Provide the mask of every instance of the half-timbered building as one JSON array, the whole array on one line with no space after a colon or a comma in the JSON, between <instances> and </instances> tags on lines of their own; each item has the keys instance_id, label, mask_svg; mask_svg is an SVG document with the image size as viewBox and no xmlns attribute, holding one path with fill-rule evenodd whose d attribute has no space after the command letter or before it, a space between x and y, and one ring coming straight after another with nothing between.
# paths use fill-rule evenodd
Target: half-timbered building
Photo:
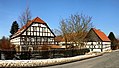
<instances>
[{"instance_id":1,"label":"half-timbered building","mask_svg":"<svg viewBox=\"0 0 119 68\"><path fill-rule=\"evenodd\" d=\"M105 33L101 31L94 28L90 28L92 29L90 30L85 38L86 40L85 41L86 47L90 49L90 51L94 51L101 52L106 50L110 50L111 48L111 42L109 38L104 34Z\"/></svg>"},{"instance_id":2,"label":"half-timbered building","mask_svg":"<svg viewBox=\"0 0 119 68\"><path fill-rule=\"evenodd\" d=\"M48 23L46 23L38 17L36 17L36 18L30 21L26 24L13 35L11 36L10 41L12 43L16 45L17 48L18 46L19 50L29 50L29 49L33 50L38 49L38 48L43 46L46 45L51 46L49 45L54 45L55 43L55 39L54 41L55 35L52 31L47 24Z\"/></svg>"}]
</instances>

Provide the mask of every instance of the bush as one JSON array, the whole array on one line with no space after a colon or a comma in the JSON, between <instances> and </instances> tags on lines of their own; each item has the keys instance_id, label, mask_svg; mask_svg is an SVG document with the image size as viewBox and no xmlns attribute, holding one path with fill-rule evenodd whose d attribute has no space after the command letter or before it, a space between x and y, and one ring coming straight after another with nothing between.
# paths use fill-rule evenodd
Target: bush
<instances>
[{"instance_id":1,"label":"bush","mask_svg":"<svg viewBox=\"0 0 119 68\"><path fill-rule=\"evenodd\" d=\"M88 52L89 52L89 49L85 48L86 49L56 49L48 50L34 51L32 53L28 51L23 51L18 53L20 54L19 57L21 60L28 60L32 58L35 58L37 56L41 57L36 59L42 59L55 58L69 57L71 57L79 55L83 55ZM14 54L16 54L16 53L11 51L9 52L5 51L7 52L4 52L6 59L13 59L14 58ZM34 55L32 55L33 53ZM37 55L35 55L35 54L36 54ZM31 56L32 56L32 57L31 58Z\"/></svg>"},{"instance_id":2,"label":"bush","mask_svg":"<svg viewBox=\"0 0 119 68\"><path fill-rule=\"evenodd\" d=\"M31 57L31 53L27 51L28 52L21 52L20 59L23 60L29 60Z\"/></svg>"},{"instance_id":3,"label":"bush","mask_svg":"<svg viewBox=\"0 0 119 68\"><path fill-rule=\"evenodd\" d=\"M84 54L89 52L90 50L86 48L84 49L67 49L63 51L64 57L70 57L80 55L84 55Z\"/></svg>"},{"instance_id":4,"label":"bush","mask_svg":"<svg viewBox=\"0 0 119 68\"><path fill-rule=\"evenodd\" d=\"M13 56L17 53L14 51L0 51L4 54L5 60L11 60L16 56Z\"/></svg>"}]
</instances>

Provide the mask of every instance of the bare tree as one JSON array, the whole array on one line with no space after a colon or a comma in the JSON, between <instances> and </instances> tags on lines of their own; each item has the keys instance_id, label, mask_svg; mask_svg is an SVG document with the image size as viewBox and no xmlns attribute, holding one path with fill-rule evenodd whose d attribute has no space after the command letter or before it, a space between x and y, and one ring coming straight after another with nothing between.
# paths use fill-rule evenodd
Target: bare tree
<instances>
[{"instance_id":1,"label":"bare tree","mask_svg":"<svg viewBox=\"0 0 119 68\"><path fill-rule=\"evenodd\" d=\"M29 7L27 7L23 13L19 16L19 21L21 25L21 27L26 24L30 19L31 21L31 16L32 18L31 13Z\"/></svg>"},{"instance_id":2,"label":"bare tree","mask_svg":"<svg viewBox=\"0 0 119 68\"><path fill-rule=\"evenodd\" d=\"M90 29L91 27L92 29L92 24L91 19L93 19L89 16L87 16L80 14L82 15L75 14L77 15L71 15L71 20L70 21L73 26L72 27L72 28L69 29L72 30L73 27L73 32L74 34L75 32L75 35L70 35L74 37L71 38L73 38L73 42L75 42L75 44L82 46L81 43L84 39L87 33ZM71 32L71 33L72 33L72 32Z\"/></svg>"},{"instance_id":3,"label":"bare tree","mask_svg":"<svg viewBox=\"0 0 119 68\"><path fill-rule=\"evenodd\" d=\"M65 20L63 18L62 21L60 23L60 30L59 30L63 37L64 37L66 47L67 49L67 43L68 39L67 35L68 33L68 29L67 31L68 27L66 26L68 26Z\"/></svg>"},{"instance_id":4,"label":"bare tree","mask_svg":"<svg viewBox=\"0 0 119 68\"><path fill-rule=\"evenodd\" d=\"M65 44L67 48L67 42L72 42L73 45L75 43L78 47L78 45L83 46L81 44L87 33L90 29L90 28L94 27L92 25L91 19L93 19L89 16L87 16L80 14L76 14L72 15L68 18L70 19L65 19L61 20L60 25L60 31L62 35L64 38L66 44Z\"/></svg>"},{"instance_id":5,"label":"bare tree","mask_svg":"<svg viewBox=\"0 0 119 68\"><path fill-rule=\"evenodd\" d=\"M25 11L20 15L18 20L19 20L21 27L25 26L24 25L28 23L29 20L30 22L32 15L31 17L31 13L29 7L26 7ZM27 46L28 45L27 42L28 44L27 38L28 38L26 34L25 40L26 39L25 45Z\"/></svg>"}]
</instances>

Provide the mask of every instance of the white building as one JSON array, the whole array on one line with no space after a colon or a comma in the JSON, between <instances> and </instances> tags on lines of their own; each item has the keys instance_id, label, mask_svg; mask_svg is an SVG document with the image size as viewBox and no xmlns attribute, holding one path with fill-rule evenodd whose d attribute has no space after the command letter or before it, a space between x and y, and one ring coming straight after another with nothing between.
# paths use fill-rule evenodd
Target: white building
<instances>
[{"instance_id":1,"label":"white building","mask_svg":"<svg viewBox=\"0 0 119 68\"><path fill-rule=\"evenodd\" d=\"M10 41L11 43L16 45L17 48L18 46L18 50L27 50L32 49L32 50L36 49L41 46L46 45L50 45L48 46L55 44L55 39L54 41L55 35L56 34L54 34L46 23L38 17L36 17L36 18L30 21L20 29L19 28L18 32L15 33L10 39Z\"/></svg>"},{"instance_id":2,"label":"white building","mask_svg":"<svg viewBox=\"0 0 119 68\"><path fill-rule=\"evenodd\" d=\"M91 49L89 50L91 51L102 52L106 50L110 50L111 48L111 42L109 38L101 31L94 28L91 28L91 29L85 38L86 39L85 43L87 48Z\"/></svg>"}]
</instances>

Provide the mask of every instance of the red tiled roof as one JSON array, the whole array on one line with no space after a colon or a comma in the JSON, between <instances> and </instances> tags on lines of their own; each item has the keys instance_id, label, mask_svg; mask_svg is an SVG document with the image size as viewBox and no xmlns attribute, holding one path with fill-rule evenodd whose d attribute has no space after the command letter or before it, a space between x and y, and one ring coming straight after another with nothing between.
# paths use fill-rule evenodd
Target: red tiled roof
<instances>
[{"instance_id":1,"label":"red tiled roof","mask_svg":"<svg viewBox=\"0 0 119 68\"><path fill-rule=\"evenodd\" d=\"M46 23L38 17L37 17L35 18L31 21L30 21L20 29L19 28L18 32L24 30L22 29L26 29L29 25L30 27L30 24L34 23L32 22L44 23Z\"/></svg>"},{"instance_id":2,"label":"red tiled roof","mask_svg":"<svg viewBox=\"0 0 119 68\"><path fill-rule=\"evenodd\" d=\"M31 21L33 22L44 23L45 23L43 20L38 17L35 18Z\"/></svg>"},{"instance_id":3,"label":"red tiled roof","mask_svg":"<svg viewBox=\"0 0 119 68\"><path fill-rule=\"evenodd\" d=\"M38 17L37 17L32 20L28 22L26 23L28 24L26 24L15 33L14 36L16 36L20 34L22 33L20 32L22 32L34 22L36 22L46 24L43 20Z\"/></svg>"},{"instance_id":4,"label":"red tiled roof","mask_svg":"<svg viewBox=\"0 0 119 68\"><path fill-rule=\"evenodd\" d=\"M67 35L66 33L67 41L71 41L70 42L74 40L76 38L73 38L79 35L78 33L68 33ZM60 42L65 42L65 40L64 36L60 35L55 37L55 41ZM82 32L81 34L88 34L86 32Z\"/></svg>"},{"instance_id":5,"label":"red tiled roof","mask_svg":"<svg viewBox=\"0 0 119 68\"><path fill-rule=\"evenodd\" d=\"M60 35L61 36L56 36L55 39L55 41L60 42L64 42L64 38Z\"/></svg>"},{"instance_id":6,"label":"red tiled roof","mask_svg":"<svg viewBox=\"0 0 119 68\"><path fill-rule=\"evenodd\" d=\"M101 31L94 28L92 28L93 30L102 41L110 41L110 39L104 34L105 33Z\"/></svg>"}]
</instances>

